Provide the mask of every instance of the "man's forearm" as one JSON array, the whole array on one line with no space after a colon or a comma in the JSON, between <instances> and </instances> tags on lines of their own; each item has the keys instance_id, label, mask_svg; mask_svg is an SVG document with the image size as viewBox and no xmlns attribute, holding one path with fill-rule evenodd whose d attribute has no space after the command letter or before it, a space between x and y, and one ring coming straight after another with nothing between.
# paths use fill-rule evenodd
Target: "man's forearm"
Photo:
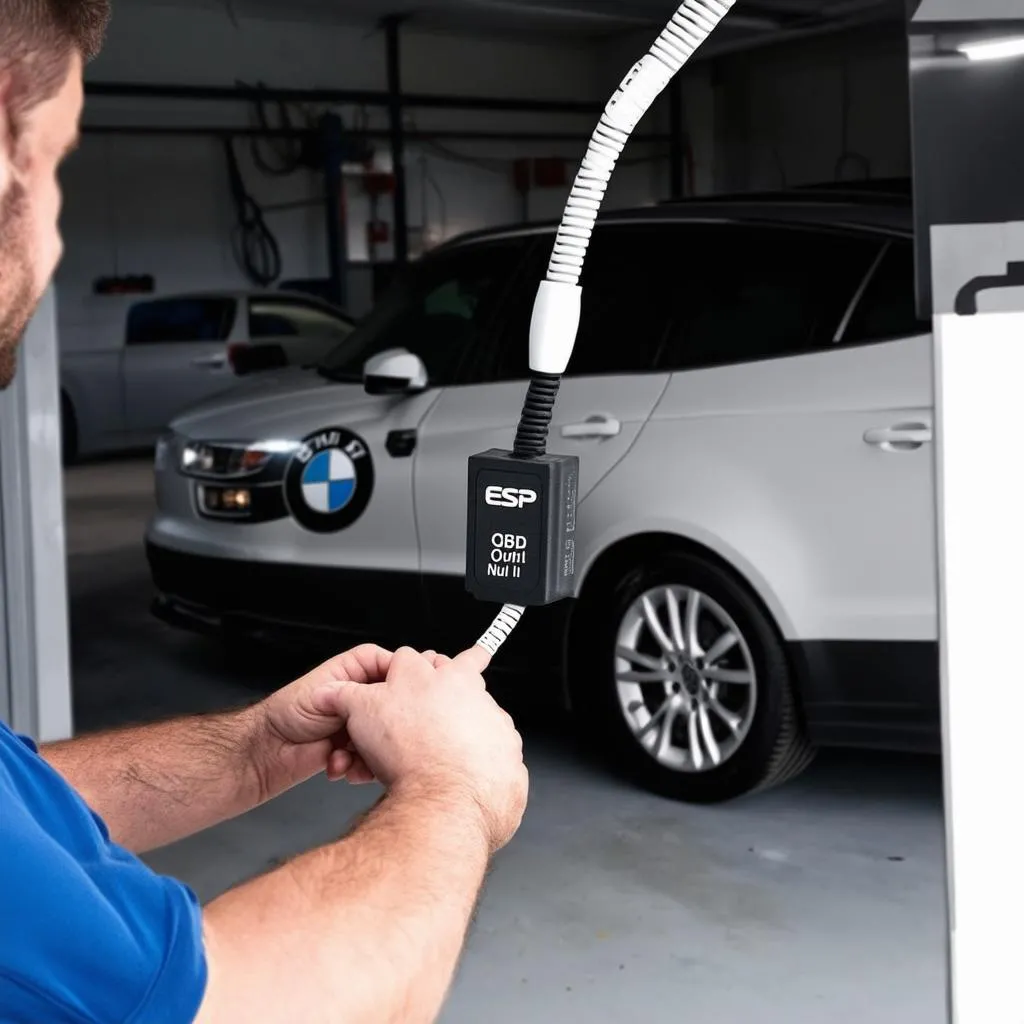
<instances>
[{"instance_id":1,"label":"man's forearm","mask_svg":"<svg viewBox=\"0 0 1024 1024\"><path fill-rule=\"evenodd\" d=\"M41 752L105 821L115 841L137 852L157 848L244 812L270 796L255 753L260 723L257 707L223 714L192 717L101 733L43 747Z\"/></svg>"},{"instance_id":2,"label":"man's forearm","mask_svg":"<svg viewBox=\"0 0 1024 1024\"><path fill-rule=\"evenodd\" d=\"M301 1024L428 1024L436 1019L451 981L486 869L488 852L474 808L424 791L387 796L349 838L301 857L216 899L205 911L210 982L197 1024L236 1024L257 1020Z\"/></svg>"}]
</instances>

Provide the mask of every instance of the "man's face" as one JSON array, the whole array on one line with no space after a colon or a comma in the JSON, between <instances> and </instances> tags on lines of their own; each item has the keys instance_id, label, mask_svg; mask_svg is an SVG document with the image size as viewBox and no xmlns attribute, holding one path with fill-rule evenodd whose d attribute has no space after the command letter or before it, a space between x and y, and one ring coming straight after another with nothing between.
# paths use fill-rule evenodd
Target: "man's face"
<instances>
[{"instance_id":1,"label":"man's face","mask_svg":"<svg viewBox=\"0 0 1024 1024\"><path fill-rule=\"evenodd\" d=\"M62 196L57 175L59 165L78 140L78 125L83 103L82 61L76 53L70 60L67 77L57 94L22 113L16 126L12 124L5 81L0 75L0 389L7 387L14 378L19 341L56 268L63 250L58 224Z\"/></svg>"}]
</instances>

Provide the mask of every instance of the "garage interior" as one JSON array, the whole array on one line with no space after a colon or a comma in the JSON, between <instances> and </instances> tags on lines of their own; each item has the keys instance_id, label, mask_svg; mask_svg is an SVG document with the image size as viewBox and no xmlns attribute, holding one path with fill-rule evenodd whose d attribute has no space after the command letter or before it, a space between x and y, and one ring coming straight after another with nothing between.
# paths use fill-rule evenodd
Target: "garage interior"
<instances>
[{"instance_id":1,"label":"garage interior","mask_svg":"<svg viewBox=\"0 0 1024 1024\"><path fill-rule=\"evenodd\" d=\"M141 295L290 285L310 290L362 318L401 264L468 230L557 218L594 122L620 78L672 13L672 0L292 0L125 0L116 5L106 48L88 71L81 146L63 173L65 254L47 316L60 354L88 352L98 334L121 334L127 307ZM941 760L932 756L826 750L796 782L731 804L703 808L668 802L614 778L579 750L565 715L515 680L501 680L500 695L524 733L533 784L524 830L494 867L443 1021L613 1021L638 1013L651 1024L688 1019L934 1024L948 1019L946 831ZM627 208L692 197L824 186L904 191L914 174L906 10L903 0L742 0L638 129L608 192L608 209ZM153 507L152 451L88 454L63 473L73 729L79 732L243 704L309 668L295 652L253 655L173 628L151 615L153 589L141 539ZM307 848L336 837L376 795L314 780L267 806L146 858L154 868L187 881L203 901ZM4 523L12 531L12 451L3 449ZM10 629L13 556L8 532L4 612ZM12 417L24 395L0 396L0 413ZM30 443L57 444L57 419ZM36 611L64 600L59 590L37 596ZM54 367L29 366L27 390ZM60 669L59 614L49 653ZM246 221L240 185L259 215ZM4 685L18 673L11 643ZM37 479L33 504L54 492ZM64 720L58 708L47 727L59 734ZM301 144L311 136L320 142L311 158ZM18 699L9 695L0 712L16 713Z\"/></svg>"}]
</instances>

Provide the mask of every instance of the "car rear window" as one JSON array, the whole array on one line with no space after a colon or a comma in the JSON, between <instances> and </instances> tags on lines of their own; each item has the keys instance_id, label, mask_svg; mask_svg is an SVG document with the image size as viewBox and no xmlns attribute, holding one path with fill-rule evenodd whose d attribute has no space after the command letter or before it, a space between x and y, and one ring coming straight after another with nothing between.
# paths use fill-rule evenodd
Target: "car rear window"
<instances>
[{"instance_id":1,"label":"car rear window","mask_svg":"<svg viewBox=\"0 0 1024 1024\"><path fill-rule=\"evenodd\" d=\"M236 315L236 302L233 298L195 297L159 299L136 304L128 312L126 339L129 345L177 342L213 342L227 340Z\"/></svg>"},{"instance_id":2,"label":"car rear window","mask_svg":"<svg viewBox=\"0 0 1024 1024\"><path fill-rule=\"evenodd\" d=\"M915 288L915 260L913 243L901 240L892 242L885 253L851 319L842 339L843 343L851 344L878 341L929 333L931 329L929 322L918 319Z\"/></svg>"},{"instance_id":3,"label":"car rear window","mask_svg":"<svg viewBox=\"0 0 1024 1024\"><path fill-rule=\"evenodd\" d=\"M723 224L693 230L679 268L679 307L672 335L661 356L661 365L676 370L758 361L831 347L847 310L882 248L883 240L870 236L829 231L759 225Z\"/></svg>"}]
</instances>

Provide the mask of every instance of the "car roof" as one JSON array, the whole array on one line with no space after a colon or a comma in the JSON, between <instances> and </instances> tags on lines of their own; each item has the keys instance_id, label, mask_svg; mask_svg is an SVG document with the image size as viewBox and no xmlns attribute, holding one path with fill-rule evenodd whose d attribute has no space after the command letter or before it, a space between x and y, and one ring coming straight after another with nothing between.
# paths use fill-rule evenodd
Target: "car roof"
<instances>
[{"instance_id":1,"label":"car roof","mask_svg":"<svg viewBox=\"0 0 1024 1024\"><path fill-rule=\"evenodd\" d=\"M908 238L913 237L913 209L908 197L898 194L884 194L837 189L794 190L781 193L768 193L696 198L606 213L599 216L598 225L645 224L755 222L858 230ZM439 247L435 251L499 238L553 233L557 227L556 221L483 230L462 235Z\"/></svg>"}]
</instances>

